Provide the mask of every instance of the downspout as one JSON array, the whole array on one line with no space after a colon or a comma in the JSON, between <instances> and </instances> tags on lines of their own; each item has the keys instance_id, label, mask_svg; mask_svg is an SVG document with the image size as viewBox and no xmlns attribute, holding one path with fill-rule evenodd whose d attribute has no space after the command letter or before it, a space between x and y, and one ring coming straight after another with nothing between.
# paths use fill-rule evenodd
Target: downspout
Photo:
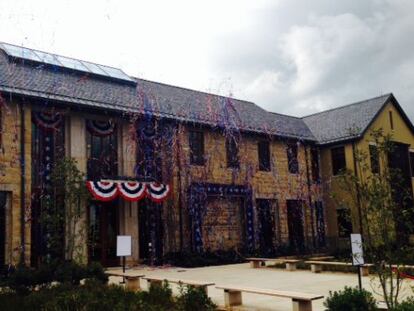
<instances>
[{"instance_id":1,"label":"downspout","mask_svg":"<svg viewBox=\"0 0 414 311\"><path fill-rule=\"evenodd\" d=\"M363 236L363 228L362 215L362 211L361 202L359 185L357 183L357 206L358 210L359 226L361 236ZM352 148L354 167L354 173L357 178L359 178L358 176L356 158L356 149L355 142L352 142Z\"/></svg>"},{"instance_id":2,"label":"downspout","mask_svg":"<svg viewBox=\"0 0 414 311\"><path fill-rule=\"evenodd\" d=\"M25 160L25 118L24 114L25 112L23 103L20 103L20 137L21 135L20 144L20 149L21 153L20 157L21 175L21 190L20 195L21 203L20 201L21 207L20 223L21 227L21 255L20 260L23 265L25 262L25 206L26 202L25 197L25 186L26 182L25 175L25 169L26 165Z\"/></svg>"},{"instance_id":3,"label":"downspout","mask_svg":"<svg viewBox=\"0 0 414 311\"><path fill-rule=\"evenodd\" d=\"M305 144L305 155L306 167L307 181L308 193L308 197L309 205L311 213L311 223L312 235L312 239L313 249L317 248L316 247L314 221L314 211L312 203L311 190L311 185L309 167L309 159L308 150Z\"/></svg>"}]
</instances>

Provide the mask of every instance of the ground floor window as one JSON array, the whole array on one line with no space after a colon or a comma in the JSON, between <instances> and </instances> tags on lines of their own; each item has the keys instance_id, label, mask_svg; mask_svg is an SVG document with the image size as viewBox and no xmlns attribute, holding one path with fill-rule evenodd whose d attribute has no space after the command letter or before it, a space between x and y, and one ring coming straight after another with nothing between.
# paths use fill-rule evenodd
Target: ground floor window
<instances>
[{"instance_id":1,"label":"ground floor window","mask_svg":"<svg viewBox=\"0 0 414 311\"><path fill-rule=\"evenodd\" d=\"M7 192L0 191L0 268L5 265L5 255L6 239L5 241L6 233L6 212L7 196Z\"/></svg>"},{"instance_id":2,"label":"ground floor window","mask_svg":"<svg viewBox=\"0 0 414 311\"><path fill-rule=\"evenodd\" d=\"M259 245L260 251L262 255L271 255L274 251L276 234L276 230L278 225L278 221L277 204L275 200L265 199L256 199L257 218L257 222L259 239Z\"/></svg>"},{"instance_id":3,"label":"ground floor window","mask_svg":"<svg viewBox=\"0 0 414 311\"><path fill-rule=\"evenodd\" d=\"M162 261L161 260L163 255L163 237L162 204L155 203L147 199L145 199L138 202L138 225L139 247L139 258L151 264L156 264Z\"/></svg>"},{"instance_id":4,"label":"ground floor window","mask_svg":"<svg viewBox=\"0 0 414 311\"><path fill-rule=\"evenodd\" d=\"M321 201L316 201L315 204L316 227L317 233L317 239L318 247L325 247L326 245L325 226L324 211L323 202Z\"/></svg>"},{"instance_id":5,"label":"ground floor window","mask_svg":"<svg viewBox=\"0 0 414 311\"><path fill-rule=\"evenodd\" d=\"M88 218L89 240L89 250L88 248L89 261L98 261L105 266L114 266L119 264L116 254L116 240L119 232L118 227L119 216L118 213L119 209L118 202L117 200L110 202L91 202L88 208Z\"/></svg>"},{"instance_id":6,"label":"ground floor window","mask_svg":"<svg viewBox=\"0 0 414 311\"><path fill-rule=\"evenodd\" d=\"M288 200L287 203L288 228L289 238L289 244L293 251L300 252L303 250L305 245L304 240L304 224L303 203L301 200Z\"/></svg>"},{"instance_id":7,"label":"ground floor window","mask_svg":"<svg viewBox=\"0 0 414 311\"><path fill-rule=\"evenodd\" d=\"M337 210L337 216L338 232L338 236L342 238L348 238L352 232L352 225L350 209L348 208L340 208L338 209Z\"/></svg>"}]
</instances>

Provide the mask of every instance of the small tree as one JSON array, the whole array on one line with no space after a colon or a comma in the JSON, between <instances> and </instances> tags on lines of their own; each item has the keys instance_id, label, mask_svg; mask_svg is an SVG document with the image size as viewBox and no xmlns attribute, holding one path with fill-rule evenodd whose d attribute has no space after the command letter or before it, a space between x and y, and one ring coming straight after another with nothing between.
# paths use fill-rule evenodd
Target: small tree
<instances>
[{"instance_id":1,"label":"small tree","mask_svg":"<svg viewBox=\"0 0 414 311\"><path fill-rule=\"evenodd\" d=\"M66 157L58 160L54 165L51 176L51 182L53 190L53 195L46 200L46 208L41 217L41 222L47 229L47 242L49 251L53 254L61 254L60 258L64 257L66 260L82 262L84 254L83 249L85 244L78 242L87 240L87 233L85 229L85 210L84 205L89 196L89 194L85 186L85 175L79 170L75 159Z\"/></svg>"},{"instance_id":2,"label":"small tree","mask_svg":"<svg viewBox=\"0 0 414 311\"><path fill-rule=\"evenodd\" d=\"M402 285L402 280L399 273L394 273L394 267L399 271L400 265L408 260L410 255L407 246L407 237L411 231L412 225L410 220L412 213L412 200L410 192L404 185L402 172L389 166L389 155L395 150L391 135L385 135L381 129L372 132L371 137L376 146L370 152L355 148L354 153L356 164L357 172L350 171L344 172L342 180L344 187L350 194L351 203L359 209L360 223L363 236L364 248L367 259L373 263L380 283L380 292L390 310L398 304L398 299ZM378 169L373 172L372 165L378 165Z\"/></svg>"}]
</instances>

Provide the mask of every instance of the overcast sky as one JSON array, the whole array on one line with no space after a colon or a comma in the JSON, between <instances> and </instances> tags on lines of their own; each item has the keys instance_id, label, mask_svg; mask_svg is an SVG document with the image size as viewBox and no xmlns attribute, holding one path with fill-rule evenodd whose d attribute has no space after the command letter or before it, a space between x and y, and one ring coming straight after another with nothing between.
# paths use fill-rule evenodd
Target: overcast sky
<instances>
[{"instance_id":1,"label":"overcast sky","mask_svg":"<svg viewBox=\"0 0 414 311\"><path fill-rule=\"evenodd\" d=\"M414 119L414 0L226 0L164 0L0 0L0 41L6 42L118 67L129 74L142 78L249 100L271 111L300 116L390 92L394 94L412 119Z\"/></svg>"}]
</instances>

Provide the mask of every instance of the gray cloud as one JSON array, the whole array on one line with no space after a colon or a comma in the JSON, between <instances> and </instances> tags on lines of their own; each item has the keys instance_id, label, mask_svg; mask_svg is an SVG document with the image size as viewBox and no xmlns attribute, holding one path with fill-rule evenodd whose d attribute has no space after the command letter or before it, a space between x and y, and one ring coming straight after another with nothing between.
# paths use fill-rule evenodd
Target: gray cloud
<instances>
[{"instance_id":1,"label":"gray cloud","mask_svg":"<svg viewBox=\"0 0 414 311\"><path fill-rule=\"evenodd\" d=\"M222 76L232 77L235 96L249 99L270 110L301 116L317 111L380 95L392 91L413 120L414 118L414 52L414 19L412 15L414 11L414 2L409 0L347 1L314 1L307 5L301 0L289 0L256 12L254 22L249 29L218 39L211 53L213 65ZM226 46L223 50L222 43L226 41Z\"/></svg>"}]
</instances>

